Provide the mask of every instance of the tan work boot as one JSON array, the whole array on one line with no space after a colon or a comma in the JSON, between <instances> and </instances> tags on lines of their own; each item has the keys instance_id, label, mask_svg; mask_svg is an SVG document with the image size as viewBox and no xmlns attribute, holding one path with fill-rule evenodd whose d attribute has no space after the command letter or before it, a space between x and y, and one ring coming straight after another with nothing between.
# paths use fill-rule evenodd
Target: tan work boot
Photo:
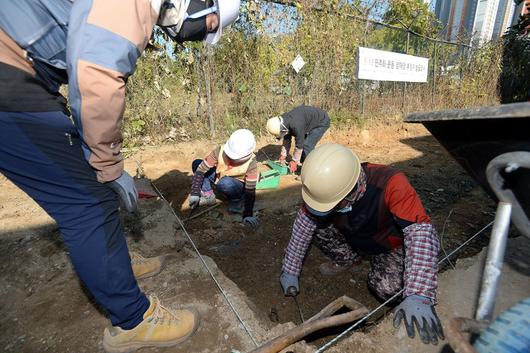
<instances>
[{"instance_id":1,"label":"tan work boot","mask_svg":"<svg viewBox=\"0 0 530 353\"><path fill-rule=\"evenodd\" d=\"M103 345L106 352L115 353L131 352L144 347L167 347L176 345L181 343L194 334L199 325L199 314L195 309L177 310L168 309L161 305L156 296L149 296L150 305L144 316L144 320L134 328L130 330L124 330L118 327L106 328L104 332Z\"/></svg>"},{"instance_id":2,"label":"tan work boot","mask_svg":"<svg viewBox=\"0 0 530 353\"><path fill-rule=\"evenodd\" d=\"M158 257L146 258L138 253L134 252L130 252L131 264L133 271L133 273L136 279L141 279L153 276L157 274L161 271L163 264L163 257L159 256Z\"/></svg>"}]
</instances>

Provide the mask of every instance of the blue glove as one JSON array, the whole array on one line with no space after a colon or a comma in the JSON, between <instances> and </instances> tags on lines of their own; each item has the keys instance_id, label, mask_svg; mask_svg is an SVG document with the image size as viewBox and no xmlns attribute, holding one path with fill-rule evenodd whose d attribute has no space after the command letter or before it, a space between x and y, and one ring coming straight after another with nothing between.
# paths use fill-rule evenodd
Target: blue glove
<instances>
[{"instance_id":1,"label":"blue glove","mask_svg":"<svg viewBox=\"0 0 530 353\"><path fill-rule=\"evenodd\" d=\"M257 228L259 225L259 221L257 218L257 217L252 216L248 216L243 218L243 223L247 226L251 227L252 228Z\"/></svg>"},{"instance_id":2,"label":"blue glove","mask_svg":"<svg viewBox=\"0 0 530 353\"><path fill-rule=\"evenodd\" d=\"M431 343L437 346L438 342L438 337L443 340L444 339L444 335L441 323L434 308L434 306L429 298L418 295L412 295L407 297L396 307L394 317L393 324L395 328L400 326L402 319L404 319L406 330L409 337L414 339L415 335L414 326L418 332L423 343L427 344Z\"/></svg>"},{"instance_id":3,"label":"blue glove","mask_svg":"<svg viewBox=\"0 0 530 353\"><path fill-rule=\"evenodd\" d=\"M299 291L299 283L298 276L293 275L285 272L282 272L280 276L280 282L285 296L294 296L298 295Z\"/></svg>"},{"instance_id":4,"label":"blue glove","mask_svg":"<svg viewBox=\"0 0 530 353\"><path fill-rule=\"evenodd\" d=\"M134 180L125 170L121 176L113 181L109 182L108 185L116 192L123 202L127 211L132 212L136 211L137 207L138 196L138 192L135 185Z\"/></svg>"}]
</instances>

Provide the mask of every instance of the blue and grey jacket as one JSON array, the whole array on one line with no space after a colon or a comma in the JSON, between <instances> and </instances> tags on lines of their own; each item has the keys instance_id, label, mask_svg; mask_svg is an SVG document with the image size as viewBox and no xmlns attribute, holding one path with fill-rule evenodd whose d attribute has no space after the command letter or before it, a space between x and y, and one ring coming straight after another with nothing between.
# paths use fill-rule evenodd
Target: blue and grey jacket
<instances>
[{"instance_id":1,"label":"blue and grey jacket","mask_svg":"<svg viewBox=\"0 0 530 353\"><path fill-rule=\"evenodd\" d=\"M9 65L41 79L49 91L57 92L61 84L69 83L69 102L74 120L84 143L85 156L97 173L98 180L102 182L114 180L120 176L123 170L123 159L120 151L122 144L121 123L125 105L125 86L127 77L134 72L138 58L145 48L159 17L162 2L168 1L177 6L177 17L185 18L185 0L15 0L2 1L0 13L0 62Z\"/></svg>"}]
</instances>

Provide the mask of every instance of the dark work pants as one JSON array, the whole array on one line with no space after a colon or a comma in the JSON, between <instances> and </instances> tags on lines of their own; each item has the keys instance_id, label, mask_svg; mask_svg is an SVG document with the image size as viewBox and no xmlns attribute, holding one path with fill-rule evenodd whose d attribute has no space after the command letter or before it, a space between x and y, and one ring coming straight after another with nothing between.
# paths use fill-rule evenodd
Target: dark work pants
<instances>
[{"instance_id":1,"label":"dark work pants","mask_svg":"<svg viewBox=\"0 0 530 353\"><path fill-rule=\"evenodd\" d=\"M139 288L133 274L118 210L118 198L111 188L97 181L96 174L84 158L78 134L69 118L63 112L45 112L39 113L17 112L0 112L0 172L37 202L57 223L77 274L100 305L107 311L114 326L119 326L124 329L131 329L143 320L143 315L149 306L149 301Z\"/></svg>"},{"instance_id":2,"label":"dark work pants","mask_svg":"<svg viewBox=\"0 0 530 353\"><path fill-rule=\"evenodd\" d=\"M328 130L329 126L324 126L326 127L319 127L315 128L308 133L305 139L301 161L303 163L308 154L313 150L326 131Z\"/></svg>"},{"instance_id":3,"label":"dark work pants","mask_svg":"<svg viewBox=\"0 0 530 353\"><path fill-rule=\"evenodd\" d=\"M405 256L403 247L399 247L389 251L371 256L371 267L368 276L368 286L380 299L387 300L404 287L404 266ZM314 234L313 241L320 250L335 263L342 266L353 264L354 260L357 256L343 234L336 228L332 225L325 228L318 228Z\"/></svg>"}]
</instances>

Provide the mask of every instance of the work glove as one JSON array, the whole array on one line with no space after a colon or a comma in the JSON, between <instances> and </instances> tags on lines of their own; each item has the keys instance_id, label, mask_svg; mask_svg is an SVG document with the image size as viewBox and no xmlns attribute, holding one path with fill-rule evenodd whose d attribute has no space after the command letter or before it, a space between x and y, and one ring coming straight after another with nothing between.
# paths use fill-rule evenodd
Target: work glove
<instances>
[{"instance_id":1,"label":"work glove","mask_svg":"<svg viewBox=\"0 0 530 353\"><path fill-rule=\"evenodd\" d=\"M127 211L132 213L136 211L137 208L138 192L135 185L134 180L126 171L123 171L122 175L118 178L112 181L107 184L116 192L123 202Z\"/></svg>"},{"instance_id":2,"label":"work glove","mask_svg":"<svg viewBox=\"0 0 530 353\"><path fill-rule=\"evenodd\" d=\"M295 173L297 171L298 167L298 163L296 161L292 160L293 161L290 161L289 165L289 169L291 173Z\"/></svg>"},{"instance_id":3,"label":"work glove","mask_svg":"<svg viewBox=\"0 0 530 353\"><path fill-rule=\"evenodd\" d=\"M257 228L259 225L259 221L257 218L257 217L252 216L248 216L243 218L243 223L251 228Z\"/></svg>"},{"instance_id":4,"label":"work glove","mask_svg":"<svg viewBox=\"0 0 530 353\"><path fill-rule=\"evenodd\" d=\"M285 272L282 272L280 276L280 282L285 296L294 296L298 295L299 291L299 283L298 276L293 275Z\"/></svg>"},{"instance_id":5,"label":"work glove","mask_svg":"<svg viewBox=\"0 0 530 353\"><path fill-rule=\"evenodd\" d=\"M429 298L418 295L412 295L405 298L395 309L393 324L395 328L399 327L404 318L407 333L410 338L415 338L415 327L419 334L422 342L426 344L433 343L431 344L438 345L438 338L444 340L444 335L441 323L434 308L434 306Z\"/></svg>"},{"instance_id":6,"label":"work glove","mask_svg":"<svg viewBox=\"0 0 530 353\"><path fill-rule=\"evenodd\" d=\"M190 195L189 198L189 207L192 209L198 208L200 200L200 196L192 195Z\"/></svg>"},{"instance_id":7,"label":"work glove","mask_svg":"<svg viewBox=\"0 0 530 353\"><path fill-rule=\"evenodd\" d=\"M281 154L283 155L280 155L278 162L281 165L286 165L286 157L288 156Z\"/></svg>"}]
</instances>

